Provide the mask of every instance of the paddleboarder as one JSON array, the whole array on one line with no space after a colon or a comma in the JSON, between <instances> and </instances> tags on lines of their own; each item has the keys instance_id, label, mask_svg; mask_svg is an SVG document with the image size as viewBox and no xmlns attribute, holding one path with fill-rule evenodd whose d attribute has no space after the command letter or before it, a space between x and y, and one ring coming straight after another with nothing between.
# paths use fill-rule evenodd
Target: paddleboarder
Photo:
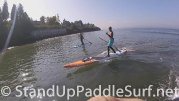
<instances>
[{"instance_id":1,"label":"paddleboarder","mask_svg":"<svg viewBox=\"0 0 179 101\"><path fill-rule=\"evenodd\" d=\"M82 44L83 46L84 44L84 40L83 42L84 39L82 31L79 35L80 36L80 40Z\"/></svg>"},{"instance_id":2,"label":"paddleboarder","mask_svg":"<svg viewBox=\"0 0 179 101\"><path fill-rule=\"evenodd\" d=\"M110 49L115 53L117 52L112 48L113 42L114 44L114 39L113 34L112 27L109 27L109 32L106 33L106 35L108 35L110 39L109 38L107 50L108 51L108 55L106 56L110 57Z\"/></svg>"}]
</instances>

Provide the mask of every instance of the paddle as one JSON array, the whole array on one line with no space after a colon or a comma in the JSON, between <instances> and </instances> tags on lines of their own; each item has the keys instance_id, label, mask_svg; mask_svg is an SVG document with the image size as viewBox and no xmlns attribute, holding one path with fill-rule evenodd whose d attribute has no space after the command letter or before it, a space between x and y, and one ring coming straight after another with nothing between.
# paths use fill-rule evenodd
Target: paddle
<instances>
[{"instance_id":1,"label":"paddle","mask_svg":"<svg viewBox=\"0 0 179 101\"><path fill-rule=\"evenodd\" d=\"M107 43L109 42L103 39L104 38L99 37L101 40ZM117 51L118 49L119 53L120 51L114 44L114 49L115 47Z\"/></svg>"},{"instance_id":2,"label":"paddle","mask_svg":"<svg viewBox=\"0 0 179 101\"><path fill-rule=\"evenodd\" d=\"M86 39L83 39L87 41L91 44L93 43Z\"/></svg>"}]
</instances>

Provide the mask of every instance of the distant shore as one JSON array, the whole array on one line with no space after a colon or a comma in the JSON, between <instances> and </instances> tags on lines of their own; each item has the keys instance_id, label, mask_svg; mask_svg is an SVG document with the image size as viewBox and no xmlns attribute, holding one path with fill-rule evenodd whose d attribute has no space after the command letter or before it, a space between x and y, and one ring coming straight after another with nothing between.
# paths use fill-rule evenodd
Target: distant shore
<instances>
[{"instance_id":1,"label":"distant shore","mask_svg":"<svg viewBox=\"0 0 179 101\"><path fill-rule=\"evenodd\" d=\"M59 36L72 34L82 32L86 32L102 30L100 28L95 25L91 23L83 23L83 21L81 20L79 20L71 22L65 19L60 19L60 17L58 14L53 16L41 16L39 20L34 20L29 17L26 11L24 11L22 3L21 5L20 3L17 7L14 3L11 12L12 13L9 13L8 8L8 4L6 0L5 0L3 5L2 8L4 9L1 13L1 8L0 11L0 26L1 24L0 31L0 51L3 50L5 43L6 44L5 48L27 44L36 42L37 41L45 39Z\"/></svg>"},{"instance_id":2,"label":"distant shore","mask_svg":"<svg viewBox=\"0 0 179 101\"><path fill-rule=\"evenodd\" d=\"M51 29L47 30L39 30L35 31L31 34L34 34L32 35L34 40L33 42L39 41L45 39L56 37L69 35L74 34L88 32L99 31L102 29L97 29L82 31L70 32L65 29ZM43 35L45 34L41 34L45 32L47 34Z\"/></svg>"},{"instance_id":3,"label":"distant shore","mask_svg":"<svg viewBox=\"0 0 179 101\"><path fill-rule=\"evenodd\" d=\"M10 50L8 49L9 47L22 46L23 45L35 43L35 42L50 38L62 36L70 35L80 33L79 31L72 33L74 32L68 32L66 31L62 33L58 33L53 35L49 35L38 37L33 36L31 40L32 41L28 41L24 43L20 43L15 45L10 45L8 48L7 46L7 50ZM38 31L41 32L49 31L49 34L51 34L50 31L54 32L52 31L55 30L62 30L60 29L47 29L49 30L45 29L41 29L43 30L36 30L32 32L37 32L38 34ZM82 31L82 33L88 32L99 31L102 29L97 29L93 30L95 29L92 30ZM1 48L0 53L3 51Z\"/></svg>"}]
</instances>

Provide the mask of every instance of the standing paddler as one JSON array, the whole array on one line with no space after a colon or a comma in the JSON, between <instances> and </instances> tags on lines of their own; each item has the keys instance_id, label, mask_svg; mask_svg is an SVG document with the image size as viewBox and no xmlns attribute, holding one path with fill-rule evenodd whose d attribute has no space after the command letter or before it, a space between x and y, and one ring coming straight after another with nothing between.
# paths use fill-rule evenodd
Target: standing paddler
<instances>
[{"instance_id":1,"label":"standing paddler","mask_svg":"<svg viewBox=\"0 0 179 101\"><path fill-rule=\"evenodd\" d=\"M82 44L83 46L84 44L84 40L83 42L84 39L82 31L79 35L80 36L80 40Z\"/></svg>"},{"instance_id":2,"label":"standing paddler","mask_svg":"<svg viewBox=\"0 0 179 101\"><path fill-rule=\"evenodd\" d=\"M116 51L112 48L114 41L113 33L112 28L113 27L109 27L109 32L108 32L105 34L109 36L108 47L107 46L108 55L106 56L110 57L110 50L111 48L113 52L116 53Z\"/></svg>"}]
</instances>

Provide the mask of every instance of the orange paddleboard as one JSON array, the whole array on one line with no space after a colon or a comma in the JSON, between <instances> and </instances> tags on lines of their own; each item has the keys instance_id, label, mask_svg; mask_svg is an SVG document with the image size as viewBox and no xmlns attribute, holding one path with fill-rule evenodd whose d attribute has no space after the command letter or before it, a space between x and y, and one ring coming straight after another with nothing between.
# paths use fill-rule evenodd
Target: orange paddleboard
<instances>
[{"instance_id":1,"label":"orange paddleboard","mask_svg":"<svg viewBox=\"0 0 179 101\"><path fill-rule=\"evenodd\" d=\"M87 61L80 60L70 63L64 65L65 68L71 68L75 67L82 66L90 64L92 64L97 61L95 59L91 59Z\"/></svg>"},{"instance_id":2,"label":"orange paddleboard","mask_svg":"<svg viewBox=\"0 0 179 101\"><path fill-rule=\"evenodd\" d=\"M66 68L70 68L82 66L95 63L96 62L98 62L106 59L110 59L116 57L118 57L123 54L127 52L127 50L125 49L120 50L122 51L116 51L116 53L110 53L110 57L104 57L108 55L104 53L106 52L100 54L96 57L91 57L87 58L84 62L84 60L80 60L70 63L65 64L64 67Z\"/></svg>"}]
</instances>

